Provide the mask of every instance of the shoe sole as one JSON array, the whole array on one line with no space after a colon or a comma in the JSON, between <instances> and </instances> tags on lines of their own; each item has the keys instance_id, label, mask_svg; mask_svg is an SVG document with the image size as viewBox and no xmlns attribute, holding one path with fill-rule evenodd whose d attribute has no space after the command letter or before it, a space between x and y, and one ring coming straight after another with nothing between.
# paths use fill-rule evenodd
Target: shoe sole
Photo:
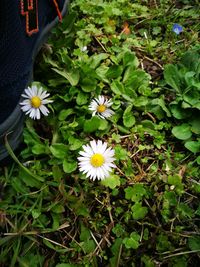
<instances>
[{"instance_id":1,"label":"shoe sole","mask_svg":"<svg viewBox=\"0 0 200 267\"><path fill-rule=\"evenodd\" d=\"M17 149L22 141L22 137L24 120L24 114L21 110L20 105L18 104L14 110L8 118L1 124L0 125L0 161L1 161L5 159L10 155L5 147L5 142L6 142L5 138L7 135L7 139L13 151ZM32 64L32 69L33 65L36 56L40 49L47 39L49 35L51 30L59 21L58 17L55 18L55 19L44 28L40 36L35 45L32 56L33 63ZM61 13L63 17L66 13L68 8L69 2L69 0L66 0L64 3L63 8ZM30 71L30 78L27 84L27 85L31 82L32 78L33 69ZM19 103L21 102L22 99L20 99Z\"/></svg>"}]
</instances>

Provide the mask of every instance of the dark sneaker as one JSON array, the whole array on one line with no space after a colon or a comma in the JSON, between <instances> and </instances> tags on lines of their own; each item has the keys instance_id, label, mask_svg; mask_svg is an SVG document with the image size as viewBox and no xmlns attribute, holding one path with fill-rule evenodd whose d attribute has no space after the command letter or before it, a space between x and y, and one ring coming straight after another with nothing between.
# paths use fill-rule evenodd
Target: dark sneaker
<instances>
[{"instance_id":1,"label":"dark sneaker","mask_svg":"<svg viewBox=\"0 0 200 267\"><path fill-rule=\"evenodd\" d=\"M4 144L5 135L8 134L8 141L14 151L19 144L21 140L23 125L23 120L24 116L19 106L21 94L31 81L33 69L34 59L42 45L47 38L50 31L65 14L68 6L68 0L4 0L0 0L0 101L1 105L0 114L0 161L5 158L8 154Z\"/></svg>"}]
</instances>

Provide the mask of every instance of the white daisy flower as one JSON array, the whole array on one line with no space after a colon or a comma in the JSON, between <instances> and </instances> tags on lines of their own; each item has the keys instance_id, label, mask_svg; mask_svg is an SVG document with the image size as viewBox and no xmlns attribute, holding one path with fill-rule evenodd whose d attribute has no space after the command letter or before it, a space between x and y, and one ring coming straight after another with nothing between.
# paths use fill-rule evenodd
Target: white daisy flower
<instances>
[{"instance_id":1,"label":"white daisy flower","mask_svg":"<svg viewBox=\"0 0 200 267\"><path fill-rule=\"evenodd\" d=\"M113 104L111 100L112 99L108 100L103 96L99 96L99 97L94 99L89 106L89 110L93 111L92 116L96 115L96 114L103 119L107 118L113 115L115 113L109 107Z\"/></svg>"},{"instance_id":2,"label":"white daisy flower","mask_svg":"<svg viewBox=\"0 0 200 267\"><path fill-rule=\"evenodd\" d=\"M25 94L22 94L22 97L26 98L19 104L23 106L21 108L26 115L29 114L30 118L35 119L40 119L41 115L40 113L41 113L46 116L48 115L49 111L45 106L45 105L54 101L46 99L49 95L49 93L48 93L41 88L42 87L38 88L37 86L33 85L32 87L27 87L29 88L25 89Z\"/></svg>"},{"instance_id":3,"label":"white daisy flower","mask_svg":"<svg viewBox=\"0 0 200 267\"><path fill-rule=\"evenodd\" d=\"M99 180L103 180L108 177L112 169L116 167L113 163L114 159L115 161L114 154L114 150L111 148L107 148L107 144L105 141L104 143L100 140L97 141L93 140L94 141L90 141L90 145L88 144L83 146L83 151L78 152L81 156L82 157L78 157L79 163L79 169L82 173L86 174L86 177L88 177L93 180L97 179Z\"/></svg>"}]
</instances>

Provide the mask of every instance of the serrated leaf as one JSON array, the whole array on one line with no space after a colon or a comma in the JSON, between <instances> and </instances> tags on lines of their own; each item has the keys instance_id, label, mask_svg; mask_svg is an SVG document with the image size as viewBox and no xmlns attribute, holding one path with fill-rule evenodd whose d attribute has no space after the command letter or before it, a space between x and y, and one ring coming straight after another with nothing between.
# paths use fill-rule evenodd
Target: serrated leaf
<instances>
[{"instance_id":1,"label":"serrated leaf","mask_svg":"<svg viewBox=\"0 0 200 267\"><path fill-rule=\"evenodd\" d=\"M125 189L125 198L129 200L130 199L135 202L138 202L142 200L143 198L143 196L147 195L147 191L146 190L142 184L136 184L131 187L130 186Z\"/></svg>"},{"instance_id":2,"label":"serrated leaf","mask_svg":"<svg viewBox=\"0 0 200 267\"><path fill-rule=\"evenodd\" d=\"M112 189L117 188L115 187L120 186L120 177L117 175L110 175L109 177L101 181L101 184Z\"/></svg>"},{"instance_id":3,"label":"serrated leaf","mask_svg":"<svg viewBox=\"0 0 200 267\"><path fill-rule=\"evenodd\" d=\"M134 232L132 232L130 236L130 238L124 238L123 242L125 246L125 247L129 249L129 248L136 249L140 246L139 245L140 235L138 233Z\"/></svg>"},{"instance_id":4,"label":"serrated leaf","mask_svg":"<svg viewBox=\"0 0 200 267\"><path fill-rule=\"evenodd\" d=\"M131 207L132 213L132 217L136 220L143 219L146 215L148 212L148 211L147 207L143 207L139 201L138 203L136 203Z\"/></svg>"}]
</instances>

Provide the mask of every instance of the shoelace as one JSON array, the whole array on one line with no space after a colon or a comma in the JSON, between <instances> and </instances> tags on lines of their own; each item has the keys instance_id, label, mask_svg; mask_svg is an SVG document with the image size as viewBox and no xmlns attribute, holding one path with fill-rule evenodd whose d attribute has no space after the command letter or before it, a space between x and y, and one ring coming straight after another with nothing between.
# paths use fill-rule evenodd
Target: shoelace
<instances>
[{"instance_id":1,"label":"shoelace","mask_svg":"<svg viewBox=\"0 0 200 267\"><path fill-rule=\"evenodd\" d=\"M60 23L62 20L62 15L58 5L57 0L53 0L53 2L55 6Z\"/></svg>"}]
</instances>

